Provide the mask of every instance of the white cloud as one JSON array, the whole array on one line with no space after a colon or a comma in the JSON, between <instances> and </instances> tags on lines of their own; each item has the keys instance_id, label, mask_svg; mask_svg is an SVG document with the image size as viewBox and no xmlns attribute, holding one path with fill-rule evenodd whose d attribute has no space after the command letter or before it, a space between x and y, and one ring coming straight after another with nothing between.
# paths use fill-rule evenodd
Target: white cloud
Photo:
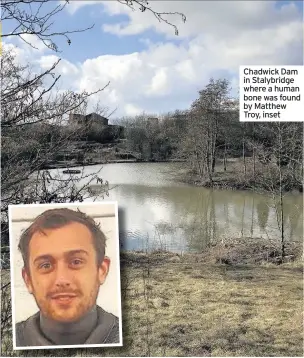
<instances>
[{"instance_id":1,"label":"white cloud","mask_svg":"<svg viewBox=\"0 0 304 358\"><path fill-rule=\"evenodd\" d=\"M190 82L194 82L196 78L196 74L191 59L188 58L188 59L180 61L175 67L178 74L187 81Z\"/></svg>"},{"instance_id":2,"label":"white cloud","mask_svg":"<svg viewBox=\"0 0 304 358\"><path fill-rule=\"evenodd\" d=\"M104 55L89 59L77 65L63 59L57 70L62 76L62 85L69 89L72 85L76 90L94 91L105 86L109 80L111 84L93 100L100 99L104 104L112 109L119 107L114 116L138 114L144 111L157 112L186 108L197 96L197 91L201 90L211 77L229 77L236 94L238 69L240 65L258 64L263 65L288 65L302 64L303 32L303 22L300 13L292 3L279 7L272 1L175 1L150 2L155 9L163 12L176 11L184 12L188 19L186 24L179 23L180 34L178 38L174 37L174 31L167 25L159 23L150 12L133 12L116 1L103 2L103 11L110 15L128 14L129 21L107 24L103 27L106 31L124 36L127 42L129 34L141 34L149 28L165 35L168 40L153 44L153 36L149 39L146 32L141 40L146 44L145 50L123 55ZM39 63L43 69L53 63L57 56L42 56ZM72 2L74 11L80 9L84 2ZM173 37L181 41L170 41ZM180 21L178 16L171 19Z\"/></svg>"},{"instance_id":3,"label":"white cloud","mask_svg":"<svg viewBox=\"0 0 304 358\"><path fill-rule=\"evenodd\" d=\"M135 116L140 114L143 113L143 109L138 107L131 103L127 103L124 107L125 115L128 116Z\"/></svg>"},{"instance_id":4,"label":"white cloud","mask_svg":"<svg viewBox=\"0 0 304 358\"><path fill-rule=\"evenodd\" d=\"M167 76L168 69L163 67L158 69L157 70L151 81L151 83L148 88L146 92L147 95L153 95L160 96L164 95L169 94L168 87L169 86L168 79L168 74Z\"/></svg>"},{"instance_id":5,"label":"white cloud","mask_svg":"<svg viewBox=\"0 0 304 358\"><path fill-rule=\"evenodd\" d=\"M42 56L34 62L33 62L37 69L39 67L39 72L49 70L60 58L60 61L52 72L56 74L56 76L60 75L60 79L56 84L56 91L57 93L60 89L65 90L77 90L79 87L79 77L81 73L81 69L79 65L70 62L56 55L45 55Z\"/></svg>"},{"instance_id":6,"label":"white cloud","mask_svg":"<svg viewBox=\"0 0 304 358\"><path fill-rule=\"evenodd\" d=\"M24 34L19 36L21 37L23 41L26 45L30 44L30 45L35 52L35 50L41 52L42 52L47 49L46 48L45 44L35 35L31 34Z\"/></svg>"},{"instance_id":7,"label":"white cloud","mask_svg":"<svg viewBox=\"0 0 304 358\"><path fill-rule=\"evenodd\" d=\"M2 43L3 49L3 51L12 53L12 54L15 58L15 60L17 63L24 64L24 63L26 59L26 55L25 50L19 47L18 47L11 43L4 42Z\"/></svg>"},{"instance_id":8,"label":"white cloud","mask_svg":"<svg viewBox=\"0 0 304 358\"><path fill-rule=\"evenodd\" d=\"M187 19L185 25L179 15L168 15L164 17L179 27L179 37L184 38L198 35L202 33L211 33L216 36L220 36L229 37L238 34L240 30L245 31L267 27L273 24L285 23L289 21L299 14L295 5L291 3L285 5L281 8L275 7L275 1L174 1L160 1L149 3L154 10L161 12L179 12L186 15ZM139 11L131 11L127 6L123 6L115 1L108 1L103 3L105 11L110 15L127 14L130 20L127 24L125 22L107 26L107 31L111 31L116 34L124 35L139 34L147 29L153 29L159 33L163 33L170 37L174 36L174 30L169 26L163 23L159 23L149 11L142 13Z\"/></svg>"},{"instance_id":9,"label":"white cloud","mask_svg":"<svg viewBox=\"0 0 304 358\"><path fill-rule=\"evenodd\" d=\"M59 63L56 67L56 72L61 75L66 76L76 76L80 73L80 69L74 64L64 59L61 59ZM59 59L59 57L55 55L46 55L48 56L43 56L37 61L42 69L46 70L52 67Z\"/></svg>"},{"instance_id":10,"label":"white cloud","mask_svg":"<svg viewBox=\"0 0 304 358\"><path fill-rule=\"evenodd\" d=\"M3 48L7 50L12 50L15 55L18 62L23 64L28 63L32 63L35 59L40 57L46 49L45 45L39 40L37 36L29 34L25 34L21 37L26 41L24 41L20 38L16 36L7 36L3 42ZM36 48L34 48L28 44L32 45Z\"/></svg>"},{"instance_id":11,"label":"white cloud","mask_svg":"<svg viewBox=\"0 0 304 358\"><path fill-rule=\"evenodd\" d=\"M43 70L45 70L49 68L53 65L59 60L59 57L55 55L47 55L49 56L44 56L40 57L37 61L40 66Z\"/></svg>"},{"instance_id":12,"label":"white cloud","mask_svg":"<svg viewBox=\"0 0 304 358\"><path fill-rule=\"evenodd\" d=\"M73 1L69 1L69 2L66 6L66 11L70 14L72 15L81 8L85 6L92 5L100 3L100 1L88 0L81 0L75 1L75 0ZM66 0L63 0L62 3L64 2L65 4Z\"/></svg>"},{"instance_id":13,"label":"white cloud","mask_svg":"<svg viewBox=\"0 0 304 358\"><path fill-rule=\"evenodd\" d=\"M135 23L129 24L125 22L121 22L123 23L115 24L106 24L102 25L102 27L103 31L109 33L114 34L119 36L128 35L134 35L139 34L147 29L144 23Z\"/></svg>"},{"instance_id":14,"label":"white cloud","mask_svg":"<svg viewBox=\"0 0 304 358\"><path fill-rule=\"evenodd\" d=\"M282 8L276 8L272 2L228 2L229 6L224 2L214 2L206 4L206 2L185 2L179 3L163 2L168 7L177 4L189 10L194 17L188 17L189 26L186 33L192 37L184 40L179 44L172 42L156 43L146 42L149 46L145 51L119 56L101 56L95 59L86 61L82 67L83 75L89 88L93 88L109 80L117 95L115 100L108 98L107 102L118 105L117 115L132 112L133 106L149 111L158 112L180 108L191 103L197 96L197 91L203 88L211 76L215 78L225 76L230 78L232 86L236 94L238 83L237 77L239 65L248 64L274 65L285 64L299 64L302 57L302 22L293 4ZM106 6L110 13L125 12L124 7L119 7L110 1ZM131 13L131 20L135 22L135 13ZM147 27L151 26L145 21L141 21ZM127 104L132 104L130 111ZM166 31L170 31L167 26Z\"/></svg>"}]
</instances>

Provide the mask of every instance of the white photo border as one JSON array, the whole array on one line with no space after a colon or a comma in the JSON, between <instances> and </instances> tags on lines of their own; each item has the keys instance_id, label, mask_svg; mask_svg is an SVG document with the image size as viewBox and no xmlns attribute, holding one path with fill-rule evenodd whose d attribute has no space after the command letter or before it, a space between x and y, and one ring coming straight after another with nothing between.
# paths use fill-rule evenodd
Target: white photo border
<instances>
[{"instance_id":1,"label":"white photo border","mask_svg":"<svg viewBox=\"0 0 304 358\"><path fill-rule=\"evenodd\" d=\"M113 347L123 347L122 324L122 315L121 292L120 258L119 232L118 203L117 201L101 201L87 202L75 203L59 203L37 204L22 204L8 205L9 229L10 257L10 271L11 289L12 311L12 322L13 344L13 350L31 350L54 349L60 349L65 348L69 349L80 348L90 348ZM91 206L110 205L114 205L115 210L116 246L115 253L116 251L117 279L117 290L120 294L119 315L118 314L119 322L119 343L107 344L97 344L65 345L39 346L28 346L22 347L16 346L15 313L15 294L14 285L15 281L14 262L14 246L12 234L12 209L16 207L30 208L37 207L53 208L84 207Z\"/></svg>"}]
</instances>

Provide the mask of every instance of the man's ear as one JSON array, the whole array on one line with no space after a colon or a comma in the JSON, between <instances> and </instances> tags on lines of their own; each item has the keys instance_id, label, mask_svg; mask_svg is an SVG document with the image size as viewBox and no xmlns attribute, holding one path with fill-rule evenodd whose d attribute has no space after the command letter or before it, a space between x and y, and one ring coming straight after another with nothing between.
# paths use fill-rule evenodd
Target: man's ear
<instances>
[{"instance_id":1,"label":"man's ear","mask_svg":"<svg viewBox=\"0 0 304 358\"><path fill-rule=\"evenodd\" d=\"M105 256L103 260L98 269L98 276L100 285L103 284L107 276L109 270L110 264L110 258L109 258Z\"/></svg>"},{"instance_id":2,"label":"man's ear","mask_svg":"<svg viewBox=\"0 0 304 358\"><path fill-rule=\"evenodd\" d=\"M31 294L33 293L33 289L30 276L27 269L24 266L22 269L22 276L29 293Z\"/></svg>"}]
</instances>

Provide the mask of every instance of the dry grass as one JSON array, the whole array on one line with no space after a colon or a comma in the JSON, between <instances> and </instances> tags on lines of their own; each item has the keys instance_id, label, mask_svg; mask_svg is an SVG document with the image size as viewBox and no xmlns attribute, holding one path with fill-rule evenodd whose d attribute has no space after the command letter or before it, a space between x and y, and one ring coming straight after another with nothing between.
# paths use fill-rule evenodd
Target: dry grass
<instances>
[{"instance_id":1,"label":"dry grass","mask_svg":"<svg viewBox=\"0 0 304 358\"><path fill-rule=\"evenodd\" d=\"M90 356L269 356L303 356L303 318L302 314L303 304L303 279L301 262L294 262L277 266L273 264L259 265L244 264L228 265L217 264L210 262L206 264L200 255L188 254L183 256L167 253L155 253L148 256L142 253L122 254L121 264L122 269L123 331L124 344L122 348L79 350L69 350L65 352L61 350L44 351L42 355L71 356L75 355ZM41 352L27 351L19 355L41 356Z\"/></svg>"},{"instance_id":2,"label":"dry grass","mask_svg":"<svg viewBox=\"0 0 304 358\"><path fill-rule=\"evenodd\" d=\"M302 272L300 264L287 264L280 266L271 265L265 266L227 266L201 263L169 254L162 256L158 254L158 260L151 259L149 275L146 267L143 279L143 268L134 266L125 271L122 280L130 282L124 304L126 330L124 335L125 339L125 348L117 350L106 350L105 355L135 356L139 355L166 356L303 356L302 295L303 291Z\"/></svg>"}]
</instances>

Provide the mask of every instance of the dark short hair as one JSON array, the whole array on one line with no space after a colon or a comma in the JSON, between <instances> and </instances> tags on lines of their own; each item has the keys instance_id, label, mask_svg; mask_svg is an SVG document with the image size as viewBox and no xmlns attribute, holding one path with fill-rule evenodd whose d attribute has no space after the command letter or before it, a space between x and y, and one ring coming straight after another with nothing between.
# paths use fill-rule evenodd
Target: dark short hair
<instances>
[{"instance_id":1,"label":"dark short hair","mask_svg":"<svg viewBox=\"0 0 304 358\"><path fill-rule=\"evenodd\" d=\"M21 235L18 247L23 257L24 267L28 269L29 251L29 244L32 237L37 231L45 234L43 230L54 229L60 228L74 222L82 224L88 228L92 234L93 244L96 251L97 263L98 267L102 262L105 255L106 238L99 225L89 216L82 212L78 209L77 211L66 208L60 208L56 209L50 209L37 216L34 221Z\"/></svg>"}]
</instances>

